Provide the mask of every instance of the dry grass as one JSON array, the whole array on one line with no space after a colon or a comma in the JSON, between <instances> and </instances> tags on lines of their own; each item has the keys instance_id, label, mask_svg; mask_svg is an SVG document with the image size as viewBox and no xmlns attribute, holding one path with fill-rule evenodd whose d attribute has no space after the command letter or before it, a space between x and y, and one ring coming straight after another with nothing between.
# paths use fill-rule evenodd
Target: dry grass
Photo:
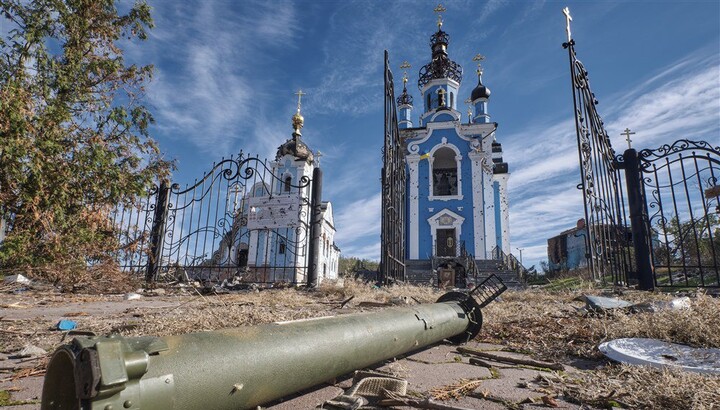
<instances>
[{"instance_id":1,"label":"dry grass","mask_svg":"<svg viewBox=\"0 0 720 410\"><path fill-rule=\"evenodd\" d=\"M485 342L494 342L528 353L537 359L550 359L567 363L579 357L601 365L605 362L597 347L601 342L622 337L648 337L700 347L720 347L720 300L700 294L691 297L691 309L632 314L620 312L604 315L583 315L577 311L585 303L576 299L582 292L551 293L540 289L518 292L507 291L502 298L483 309L485 323L478 339ZM101 334L114 332L127 336L147 335L162 336L281 321L382 309L378 307L362 308L362 301L395 304L433 303L443 292L432 288L401 285L383 288L356 281L346 281L343 287L327 282L317 290L279 289L224 295L202 296L198 293L170 294L156 299L157 307L138 307L129 301L123 314L93 314L74 317L82 329ZM707 409L713 403L719 403L720 378L707 376L626 366L606 365L595 370L566 375L560 374L543 382L547 388L578 402L601 406L616 403L629 408ZM58 318L28 319L3 322L4 332L0 332L0 351L15 351L29 342L51 351L65 341L60 332L49 330ZM3 304L18 303L23 306L59 307L74 302L122 301L122 295L63 295L44 292L26 292L20 295L3 294ZM672 300L670 295L641 292L625 292L621 298L635 302ZM354 298L340 310L340 304L350 298Z\"/></svg>"},{"instance_id":2,"label":"dry grass","mask_svg":"<svg viewBox=\"0 0 720 410\"><path fill-rule=\"evenodd\" d=\"M550 359L567 362L575 358L589 359L602 364L606 360L596 347L602 342L623 337L645 337L694 346L720 348L720 300L700 293L691 297L691 308L683 310L663 310L653 313L632 313L621 311L596 315L582 315L579 310L585 304L578 298L582 292L551 293L540 290L505 293L500 302L493 303L484 309L485 322L480 338L484 341L500 343L542 359ZM695 374L681 371L661 370L639 366L606 365L595 370L582 372L573 377L546 378L545 383L571 400L605 408L615 405L635 409L704 409L717 408L720 398L720 377ZM671 295L642 292L625 292L620 298L633 302L656 301L670 301ZM600 293L588 289L585 293Z\"/></svg>"},{"instance_id":3,"label":"dry grass","mask_svg":"<svg viewBox=\"0 0 720 410\"><path fill-rule=\"evenodd\" d=\"M547 359L561 360L571 356L595 360L602 357L596 346L605 341L625 337L647 337L699 347L720 347L720 300L700 293L691 299L691 308L684 310L663 310L653 313L632 313L621 311L606 314L582 315L579 310L585 305L579 298L580 292L549 293L541 290L530 290L519 292L506 292L502 297L502 301L491 304L483 310L485 321L481 336L484 340L508 345L518 350L530 352ZM625 292L620 298L633 302L654 301L668 301L672 299L671 295L642 292Z\"/></svg>"},{"instance_id":4,"label":"dry grass","mask_svg":"<svg viewBox=\"0 0 720 410\"><path fill-rule=\"evenodd\" d=\"M633 409L697 410L716 409L720 401L720 377L716 377L668 369L658 369L642 366L635 366L620 364L611 364L592 371L585 372L568 377L556 373L548 376L540 376L535 382L547 390L564 395L568 401L585 404L602 408L619 407Z\"/></svg>"}]
</instances>

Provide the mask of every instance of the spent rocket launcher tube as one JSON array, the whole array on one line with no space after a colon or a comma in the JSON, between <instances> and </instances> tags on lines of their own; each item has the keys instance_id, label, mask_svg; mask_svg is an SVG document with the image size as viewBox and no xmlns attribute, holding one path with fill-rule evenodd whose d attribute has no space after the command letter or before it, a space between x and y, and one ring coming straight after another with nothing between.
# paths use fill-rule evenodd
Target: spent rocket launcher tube
<instances>
[{"instance_id":1,"label":"spent rocket launcher tube","mask_svg":"<svg viewBox=\"0 0 720 410\"><path fill-rule=\"evenodd\" d=\"M252 408L313 386L350 372L446 339L462 344L476 336L482 325L481 307L492 299L480 304L468 294L452 292L440 298L437 303L400 308L389 308L381 311L293 321L166 337L143 337L127 338L117 335L102 337L79 337L55 352L48 366L43 388L41 409L96 409L109 410L132 409L237 409Z\"/></svg>"}]
</instances>

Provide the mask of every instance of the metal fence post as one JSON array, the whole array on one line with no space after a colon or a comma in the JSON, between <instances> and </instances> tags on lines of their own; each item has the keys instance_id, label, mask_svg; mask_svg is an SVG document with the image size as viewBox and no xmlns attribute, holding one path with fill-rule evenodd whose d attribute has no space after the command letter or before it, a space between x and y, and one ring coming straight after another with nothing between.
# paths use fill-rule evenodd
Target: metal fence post
<instances>
[{"instance_id":1,"label":"metal fence post","mask_svg":"<svg viewBox=\"0 0 720 410\"><path fill-rule=\"evenodd\" d=\"M322 228L322 213L321 209L322 203L322 171L318 166L313 170L310 208L310 237L309 252L307 275L307 286L311 288L318 286L318 270L320 259L320 239Z\"/></svg>"},{"instance_id":2,"label":"metal fence post","mask_svg":"<svg viewBox=\"0 0 720 410\"><path fill-rule=\"evenodd\" d=\"M151 283L156 280L163 247L163 239L165 235L167 218L167 214L169 202L169 194L171 185L168 180L163 180L160 185L157 195L150 238L150 253L148 256L148 263L145 277L146 283Z\"/></svg>"},{"instance_id":3,"label":"metal fence post","mask_svg":"<svg viewBox=\"0 0 720 410\"><path fill-rule=\"evenodd\" d=\"M641 174L637 152L634 148L626 149L623 155L626 183L628 194L628 205L630 217L633 245L635 253L635 263L637 274L639 289L644 290L652 290L654 287L654 279L653 266L651 254L651 246L647 223L647 219Z\"/></svg>"}]
</instances>

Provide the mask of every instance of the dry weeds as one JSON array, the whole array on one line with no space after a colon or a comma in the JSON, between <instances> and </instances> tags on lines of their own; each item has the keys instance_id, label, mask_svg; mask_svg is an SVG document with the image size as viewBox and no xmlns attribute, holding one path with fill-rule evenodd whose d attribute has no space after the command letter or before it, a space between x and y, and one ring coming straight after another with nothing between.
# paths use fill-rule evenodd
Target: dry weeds
<instances>
[{"instance_id":1,"label":"dry weeds","mask_svg":"<svg viewBox=\"0 0 720 410\"><path fill-rule=\"evenodd\" d=\"M547 359L561 360L571 356L589 359L599 359L601 355L596 346L605 341L625 337L648 337L698 347L720 347L720 300L700 293L691 298L690 309L680 310L667 309L652 313L633 313L622 311L600 314L581 314L584 303L579 297L581 293L550 293L540 290L528 290L520 292L509 291L502 295L502 301L493 303L484 309L483 340L506 344L517 350L530 352L534 355ZM665 294L629 291L619 297L632 302L657 301L671 301L674 296Z\"/></svg>"},{"instance_id":2,"label":"dry weeds","mask_svg":"<svg viewBox=\"0 0 720 410\"><path fill-rule=\"evenodd\" d=\"M610 364L590 372L585 372L568 377L556 373L538 378L535 382L545 389L563 394L567 400L578 403L586 404L602 408L619 407L634 409L652 409L681 410L692 409L701 410L717 408L720 398L720 378L670 369L659 369L642 366L635 366L620 364Z\"/></svg>"},{"instance_id":3,"label":"dry weeds","mask_svg":"<svg viewBox=\"0 0 720 410\"><path fill-rule=\"evenodd\" d=\"M648 337L700 347L720 347L720 300L702 294L692 295L690 309L634 314L623 312L601 315L584 315L578 310L585 305L578 297L580 292L550 293L539 289L519 292L507 292L497 301L483 309L484 325L479 337L480 341L498 343L529 354L537 359L570 362L578 358L590 360L598 366L606 363L597 348L601 342L622 337ZM127 336L147 335L162 336L281 321L382 309L378 307L364 308L360 306L364 301L396 305L434 302L443 292L432 288L401 285L383 288L360 282L346 281L343 287L328 282L315 291L292 289L277 289L222 295L203 296L196 292L171 294L154 299L162 302L155 307L137 307L130 301L122 314L83 314L80 306L73 317L81 329L99 334L118 333ZM632 408L706 409L719 402L720 378L700 375L627 366L606 365L595 370L569 375L559 374L545 383L556 392L578 402L601 406L613 402ZM0 351L13 352L30 343L51 351L66 341L61 332L50 330L58 317L3 320L0 336ZM25 307L42 306L51 309L73 303L113 301L122 303L122 295L64 295L45 292L26 292L20 295L3 294L3 304ZM629 291L619 297L634 302L672 300L671 295ZM353 297L342 309L341 303Z\"/></svg>"}]
</instances>

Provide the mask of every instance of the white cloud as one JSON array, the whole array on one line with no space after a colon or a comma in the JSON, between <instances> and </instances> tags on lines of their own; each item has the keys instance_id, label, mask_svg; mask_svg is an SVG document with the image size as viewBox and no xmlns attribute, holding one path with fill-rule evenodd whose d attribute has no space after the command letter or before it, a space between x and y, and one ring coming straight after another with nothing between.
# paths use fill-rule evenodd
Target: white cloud
<instances>
[{"instance_id":1,"label":"white cloud","mask_svg":"<svg viewBox=\"0 0 720 410\"><path fill-rule=\"evenodd\" d=\"M270 57L277 47L292 48L297 33L296 12L293 3L260 2L244 3L240 7L233 3L199 2L192 5L160 3L156 12L157 28L151 32L151 40L143 45L142 52L153 55L154 59L161 55L164 60L160 65L168 68L158 72L155 79L148 88L149 101L156 114L157 127L172 138L188 140L204 152L230 152L240 139L246 149L265 145L267 136L261 112L267 86L271 80L252 73L253 65Z\"/></svg>"},{"instance_id":2,"label":"white cloud","mask_svg":"<svg viewBox=\"0 0 720 410\"><path fill-rule=\"evenodd\" d=\"M372 236L379 237L380 233L380 225L381 195L378 193L369 197L361 199L345 205L341 211L335 217L335 225L337 230L336 241L342 247L360 241L367 237Z\"/></svg>"}]
</instances>

